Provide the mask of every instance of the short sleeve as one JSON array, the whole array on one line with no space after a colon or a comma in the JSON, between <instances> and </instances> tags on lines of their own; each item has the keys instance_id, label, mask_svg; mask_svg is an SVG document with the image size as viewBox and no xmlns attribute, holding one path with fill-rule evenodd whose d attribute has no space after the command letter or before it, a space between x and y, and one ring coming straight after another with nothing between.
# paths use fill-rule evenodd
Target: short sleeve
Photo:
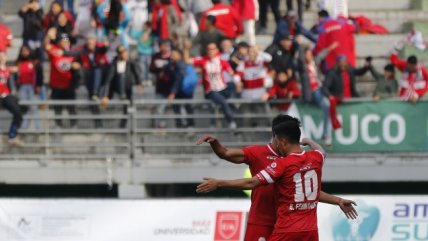
<instances>
[{"instance_id":1,"label":"short sleeve","mask_svg":"<svg viewBox=\"0 0 428 241\"><path fill-rule=\"evenodd\" d=\"M322 152L318 150L314 150L314 152L319 154L320 156L321 161L322 159L322 163L326 162L325 161L325 156Z\"/></svg>"},{"instance_id":2,"label":"short sleeve","mask_svg":"<svg viewBox=\"0 0 428 241\"><path fill-rule=\"evenodd\" d=\"M251 162L252 158L253 155L251 149L252 151L252 147L250 146L248 146L241 149L243 151L245 160L243 161L247 164L249 164Z\"/></svg>"},{"instance_id":3,"label":"short sleeve","mask_svg":"<svg viewBox=\"0 0 428 241\"><path fill-rule=\"evenodd\" d=\"M285 170L285 165L281 165L281 163L286 163L286 160L280 161L282 158L280 158L268 165L265 169L261 171L256 175L259 180L261 184L268 185L266 184L271 184L280 179L283 174L284 168Z\"/></svg>"}]
</instances>

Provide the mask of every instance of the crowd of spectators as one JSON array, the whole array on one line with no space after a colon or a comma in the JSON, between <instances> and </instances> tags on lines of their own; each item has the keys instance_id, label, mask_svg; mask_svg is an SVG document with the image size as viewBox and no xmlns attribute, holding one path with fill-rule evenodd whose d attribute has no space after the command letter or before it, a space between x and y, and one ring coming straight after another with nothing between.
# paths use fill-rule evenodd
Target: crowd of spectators
<instances>
[{"instance_id":1,"label":"crowd of spectators","mask_svg":"<svg viewBox=\"0 0 428 241\"><path fill-rule=\"evenodd\" d=\"M154 85L156 98L161 100L192 99L194 90L198 82L195 70L200 70L205 97L221 107L230 129L235 129L234 107L228 104L228 98L241 98L266 101L270 99L302 100L313 103L323 110L323 138L326 144L331 144L330 125L335 129L342 128L337 116L336 105L349 98L360 97L356 85L356 77L370 71L378 83L372 97L375 101L396 96L414 103L423 97L427 89L428 74L425 69L413 55L406 60L400 60L395 52L391 54L391 64L385 65L384 74L380 74L373 68L371 58L367 58L363 66L357 68L354 35L356 31L354 24L342 16L333 19L325 9L319 9L318 22L310 31L303 26L303 10L310 7L311 1L297 0L297 12L293 10L293 0L287 0L288 12L281 18L279 10L279 0L233 0L229 1L211 0L54 0L50 6L44 6L46 1L30 0L17 12L23 23L23 44L16 59L9 59L8 67L5 53L12 42L12 36L7 26L0 23L0 104L14 115L9 134L11 144L21 143L16 137L19 128L28 128L29 122L23 120L18 100L50 99L55 100L76 100L76 89L82 82L86 87L89 100L98 101L101 105L91 108L92 114L98 114L116 94L118 99L133 101L133 85L140 90L145 86ZM256 33L266 33L268 9L269 5L277 24L271 43L265 50L261 50L256 44ZM193 127L195 122L192 118L175 120L177 127ZM44 63L50 63L49 77L42 76ZM166 105L157 105L155 113L160 116L164 113ZM166 120L157 119L154 127L166 128ZM32 107L27 111L33 116L38 116L39 107ZM395 68L403 72L402 79L398 82L395 76ZM287 111L290 104L277 104L279 111ZM75 106L66 106L70 115L76 115ZM192 105L188 104L183 106L187 113L193 113ZM179 113L182 106L173 103L174 112ZM59 118L55 121L58 127L63 127L64 123ZM98 119L93 123L97 128L102 126L102 122ZM58 105L54 110L58 116L63 108ZM136 58L130 51L134 45L136 50ZM69 126L76 126L76 120L71 119ZM35 120L34 127L40 128L39 120ZM127 124L124 119L119 125L124 128ZM303 36L310 41L303 41Z\"/></svg>"}]
</instances>

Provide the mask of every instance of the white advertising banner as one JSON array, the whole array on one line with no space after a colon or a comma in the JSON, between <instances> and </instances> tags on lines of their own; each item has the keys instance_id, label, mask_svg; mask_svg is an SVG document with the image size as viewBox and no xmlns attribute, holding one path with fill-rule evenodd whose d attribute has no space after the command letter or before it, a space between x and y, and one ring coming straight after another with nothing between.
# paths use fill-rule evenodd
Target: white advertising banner
<instances>
[{"instance_id":1,"label":"white advertising banner","mask_svg":"<svg viewBox=\"0 0 428 241\"><path fill-rule=\"evenodd\" d=\"M106 200L64 199L0 199L0 240L15 241L29 240L36 241L176 241L241 241L245 232L246 215L250 205L249 199L178 199L156 200ZM320 204L318 216L320 241L413 241L428 240L428 196L347 196L358 202L359 219L352 221L347 220L338 207Z\"/></svg>"}]
</instances>

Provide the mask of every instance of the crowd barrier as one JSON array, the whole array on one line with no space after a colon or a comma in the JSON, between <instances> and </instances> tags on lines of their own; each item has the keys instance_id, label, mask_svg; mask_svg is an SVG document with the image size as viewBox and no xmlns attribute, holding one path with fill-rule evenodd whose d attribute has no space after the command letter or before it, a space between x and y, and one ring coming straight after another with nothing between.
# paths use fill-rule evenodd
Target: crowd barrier
<instances>
[{"instance_id":1,"label":"crowd barrier","mask_svg":"<svg viewBox=\"0 0 428 241\"><path fill-rule=\"evenodd\" d=\"M9 146L4 138L0 145L0 160L23 160L27 159L44 161L69 159L78 160L89 160L93 159L104 160L108 158L134 160L142 160L146 158L173 159L186 159L200 155L205 156L212 154L208 146L195 148L195 141L199 135L209 133L215 135L228 146L237 147L254 144L263 144L270 140L271 134L270 122L279 112L273 107L285 101L264 102L233 99L229 101L235 113L235 117L238 127L234 130L229 129L220 109L207 100L176 100L171 103L165 100L148 100L142 99L131 102L125 101L112 101L106 109L100 109L97 102L84 100L68 101L55 101L21 102L21 105L30 107L36 105L41 108L36 115L25 114L24 118L30 121L30 128L20 130L21 136L25 143L22 147ZM428 145L428 101L423 101L415 105L397 100L386 100L375 103L367 99L354 99L338 106L339 119L343 122L343 128L332 132L333 138L333 147L328 150L335 153L390 152L427 152ZM314 105L296 101L287 112L301 119L305 137L306 136L321 142L322 132L322 111ZM0 113L0 130L6 131L10 122L10 116L3 109ZM183 107L186 103L194 109L192 116L183 112L184 108L177 114L172 110L174 105ZM184 123L190 119L194 119L195 125L190 128L180 128L175 125L179 119ZM70 106L76 107L76 114L66 113ZM60 106L64 107L61 114L55 114L54 110ZM155 128L158 122L165 122L165 128ZM40 129L34 128L37 119L40 123ZM159 112L164 107L166 112Z\"/></svg>"}]
</instances>

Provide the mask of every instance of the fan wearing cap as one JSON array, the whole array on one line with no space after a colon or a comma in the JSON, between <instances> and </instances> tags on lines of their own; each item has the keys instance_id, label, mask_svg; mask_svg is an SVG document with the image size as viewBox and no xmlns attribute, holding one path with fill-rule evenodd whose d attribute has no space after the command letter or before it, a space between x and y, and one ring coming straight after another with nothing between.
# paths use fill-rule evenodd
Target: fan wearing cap
<instances>
[{"instance_id":1,"label":"fan wearing cap","mask_svg":"<svg viewBox=\"0 0 428 241\"><path fill-rule=\"evenodd\" d=\"M123 46L119 46L117 49L117 57L113 61L105 76L103 85L102 90L102 94L101 107L103 108L107 107L110 99L113 98L114 94L118 94L121 100L127 100L132 101L133 91L133 86L138 84L141 93L143 89L142 82L142 72L138 64L130 60L129 51ZM122 128L126 127L126 119L122 119L120 123L120 127ZM123 113L127 115L127 106L123 106Z\"/></svg>"},{"instance_id":2,"label":"fan wearing cap","mask_svg":"<svg viewBox=\"0 0 428 241\"><path fill-rule=\"evenodd\" d=\"M79 76L78 69L80 69L80 65L73 56L67 56L63 53L70 50L71 44L67 34L60 35L56 40L56 45L51 44L51 40L55 37L48 34L45 39L45 50L47 51L50 61L50 86L52 91L51 94L51 99L56 100L74 100L76 97L75 89L76 89ZM75 106L69 105L67 108L68 112L73 115L76 114ZM56 115L61 114L63 106L55 106L54 110ZM56 123L59 127L63 126L62 120L58 119L57 118ZM72 119L70 123L72 127L76 125L76 120Z\"/></svg>"},{"instance_id":3,"label":"fan wearing cap","mask_svg":"<svg viewBox=\"0 0 428 241\"><path fill-rule=\"evenodd\" d=\"M323 84L323 91L325 95L329 98L330 102L330 110L329 108L331 122L334 129L338 129L342 127L340 122L337 117L336 105L341 103L345 100L351 98L358 97L360 96L356 88L356 76L360 76L365 74L370 68L370 62L366 61L365 65L361 68L354 68L349 65L347 59L345 55L340 55L337 59L337 63L335 67L328 73L325 80Z\"/></svg>"},{"instance_id":4,"label":"fan wearing cap","mask_svg":"<svg viewBox=\"0 0 428 241\"><path fill-rule=\"evenodd\" d=\"M314 43L316 43L317 39L315 35L305 28L299 20L295 11L289 11L286 16L279 20L278 23L274 36L274 43L278 43L282 36L290 36L290 38L294 40L297 36L302 35Z\"/></svg>"}]
</instances>

